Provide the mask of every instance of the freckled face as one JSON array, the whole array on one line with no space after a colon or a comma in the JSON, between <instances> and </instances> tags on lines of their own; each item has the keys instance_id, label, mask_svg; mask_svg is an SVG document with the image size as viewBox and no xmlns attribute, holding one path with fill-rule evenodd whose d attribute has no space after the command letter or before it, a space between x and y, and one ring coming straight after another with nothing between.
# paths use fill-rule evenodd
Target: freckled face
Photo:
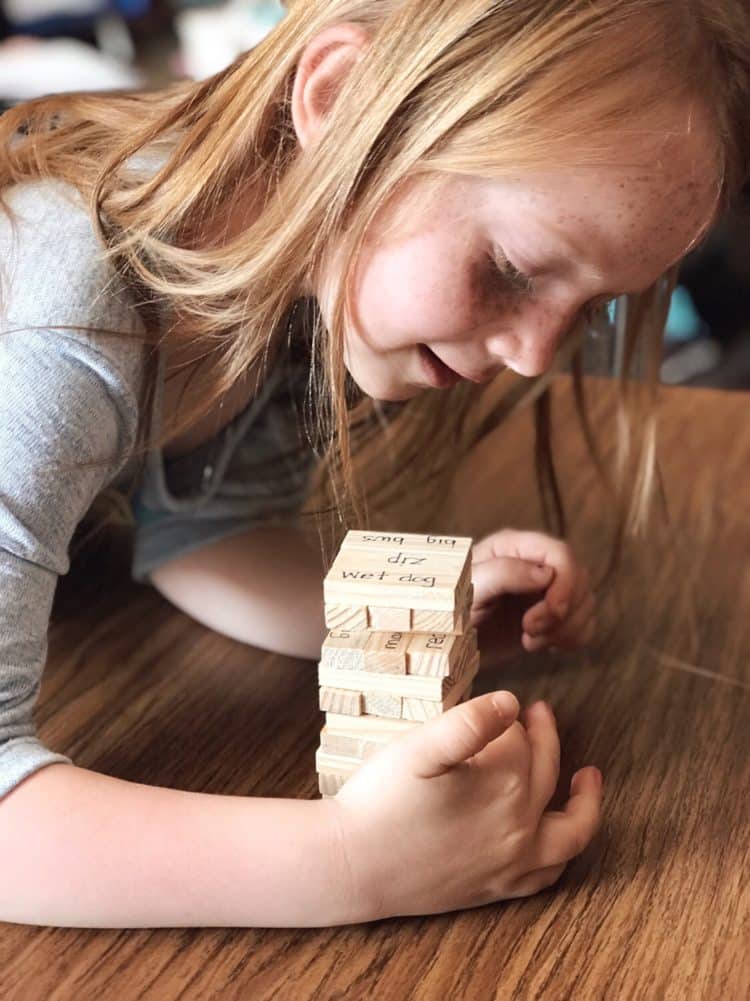
<instances>
[{"instance_id":1,"label":"freckled face","mask_svg":"<svg viewBox=\"0 0 750 1001\"><path fill-rule=\"evenodd\" d=\"M483 382L507 366L526 376L538 375L550 366L557 346L584 307L648 287L698 240L713 216L718 182L709 125L665 141L659 162L650 167L612 166L539 173L501 180L451 175L436 197L411 199L408 194L420 195L419 181L390 212L384 213L368 237L354 286L355 321L346 334L345 357L351 376L366 393L381 400L405 400L431 387L449 386L461 377ZM624 149L633 163L649 162L634 146L632 136L613 148L611 164L622 160Z\"/></svg>"}]
</instances>

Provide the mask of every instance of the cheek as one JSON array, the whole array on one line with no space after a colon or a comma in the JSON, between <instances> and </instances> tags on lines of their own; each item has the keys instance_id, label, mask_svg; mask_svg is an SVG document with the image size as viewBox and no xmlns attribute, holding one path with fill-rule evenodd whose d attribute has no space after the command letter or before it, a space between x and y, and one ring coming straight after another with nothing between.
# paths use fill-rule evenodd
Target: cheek
<instances>
[{"instance_id":1,"label":"cheek","mask_svg":"<svg viewBox=\"0 0 750 1001\"><path fill-rule=\"evenodd\" d=\"M524 297L505 283L495 267L490 261L479 261L473 267L470 280L472 317L475 326L498 325L503 327L519 321L523 314L525 307Z\"/></svg>"},{"instance_id":2,"label":"cheek","mask_svg":"<svg viewBox=\"0 0 750 1001\"><path fill-rule=\"evenodd\" d=\"M428 341L457 340L469 335L481 318L486 291L481 269L465 260L457 265L457 248L433 243L427 240L411 240L400 245L378 249L363 257L357 280L355 298L357 324L361 336L374 346L395 347Z\"/></svg>"}]
</instances>

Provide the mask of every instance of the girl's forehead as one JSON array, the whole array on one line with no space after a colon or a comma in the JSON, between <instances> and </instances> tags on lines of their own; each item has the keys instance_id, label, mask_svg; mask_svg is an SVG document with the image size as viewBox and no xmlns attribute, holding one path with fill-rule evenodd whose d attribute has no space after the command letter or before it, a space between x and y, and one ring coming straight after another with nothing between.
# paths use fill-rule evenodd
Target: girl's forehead
<instances>
[{"instance_id":1,"label":"girl's forehead","mask_svg":"<svg viewBox=\"0 0 750 1001\"><path fill-rule=\"evenodd\" d=\"M519 240L549 243L558 235L565 244L561 252L583 254L594 245L605 258L645 244L656 252L657 264L671 265L699 239L715 216L722 185L722 154L716 124L710 111L693 101L667 101L603 135L587 140L572 133L564 149L549 157L550 168L498 161L493 165L491 148L487 150L487 173L480 168L475 175L449 175L450 198L445 191L432 198L432 215L450 226L463 219L479 228L503 230L507 241L509 224ZM596 162L591 162L590 152L595 151Z\"/></svg>"},{"instance_id":2,"label":"girl's forehead","mask_svg":"<svg viewBox=\"0 0 750 1001\"><path fill-rule=\"evenodd\" d=\"M698 225L711 219L718 198L719 180L714 164L679 164L664 162L647 167L592 167L484 181L480 184L479 210L489 216L503 217L508 214L522 214L528 219L530 228L539 222L573 232L583 228L598 231L613 225L623 232L654 227L672 229L681 220L689 225Z\"/></svg>"}]
</instances>

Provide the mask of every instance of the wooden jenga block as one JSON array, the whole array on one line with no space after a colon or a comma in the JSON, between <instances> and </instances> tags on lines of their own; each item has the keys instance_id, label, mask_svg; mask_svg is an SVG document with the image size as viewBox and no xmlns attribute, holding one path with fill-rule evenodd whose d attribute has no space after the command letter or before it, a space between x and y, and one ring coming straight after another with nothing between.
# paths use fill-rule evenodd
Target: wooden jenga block
<instances>
[{"instance_id":1,"label":"wooden jenga block","mask_svg":"<svg viewBox=\"0 0 750 1001\"><path fill-rule=\"evenodd\" d=\"M457 592L456 578L452 575L440 575L432 573L418 574L414 572L400 573L386 570L366 574L357 570L341 571L332 569L326 579L324 594L326 605L355 607L360 608L367 606L379 608L414 609L455 611L461 604L464 591ZM344 576L348 573L352 579Z\"/></svg>"},{"instance_id":2,"label":"wooden jenga block","mask_svg":"<svg viewBox=\"0 0 750 1001\"><path fill-rule=\"evenodd\" d=\"M339 604L330 604L326 601L325 608L325 625L329 630L336 629L353 631L362 630L367 630L369 621L367 607L363 606L360 607L343 603Z\"/></svg>"},{"instance_id":3,"label":"wooden jenga block","mask_svg":"<svg viewBox=\"0 0 750 1001\"><path fill-rule=\"evenodd\" d=\"M395 632L354 632L343 630L331 630L323 643L320 665L338 670L362 670L376 673L403 674L407 673L407 664L406 651L411 638L411 633Z\"/></svg>"},{"instance_id":4,"label":"wooden jenga block","mask_svg":"<svg viewBox=\"0 0 750 1001\"><path fill-rule=\"evenodd\" d=\"M363 654L363 670L368 672L390 674L407 674L407 651L412 637L409 632L372 632L367 639Z\"/></svg>"},{"instance_id":5,"label":"wooden jenga block","mask_svg":"<svg viewBox=\"0 0 750 1001\"><path fill-rule=\"evenodd\" d=\"M407 652L407 670L410 675L434 677L446 677L455 673L465 649L476 649L476 631L472 630L461 636L440 632L411 634Z\"/></svg>"},{"instance_id":6,"label":"wooden jenga block","mask_svg":"<svg viewBox=\"0 0 750 1001\"><path fill-rule=\"evenodd\" d=\"M447 710L470 696L471 687L479 667L479 655L477 652L458 682L452 685L440 701L406 698L402 699L402 711L404 719L420 722L424 722L437 717Z\"/></svg>"},{"instance_id":7,"label":"wooden jenga block","mask_svg":"<svg viewBox=\"0 0 750 1001\"><path fill-rule=\"evenodd\" d=\"M325 604L325 624L329 630L335 631L364 632L388 631L434 632L439 631L459 635L465 633L470 626L470 606L444 610L419 607L419 601L413 599L409 608L398 608L388 609L375 605L368 605L363 608L338 604ZM373 595L372 602L382 599ZM409 625L396 625L408 621ZM363 596L358 596L357 600L362 600Z\"/></svg>"},{"instance_id":8,"label":"wooden jenga block","mask_svg":"<svg viewBox=\"0 0 750 1001\"><path fill-rule=\"evenodd\" d=\"M339 775L325 772L318 774L318 785L320 793L326 798L333 796L340 790L350 776L346 775Z\"/></svg>"},{"instance_id":9,"label":"wooden jenga block","mask_svg":"<svg viewBox=\"0 0 750 1001\"><path fill-rule=\"evenodd\" d=\"M363 700L361 691L345 690L335 687L321 687L319 694L319 707L323 711L354 716L359 716L364 712ZM327 669L335 674L336 669Z\"/></svg>"},{"instance_id":10,"label":"wooden jenga block","mask_svg":"<svg viewBox=\"0 0 750 1001\"><path fill-rule=\"evenodd\" d=\"M379 607L370 605L368 609L368 618L370 629L378 631L411 631L412 619L412 611L408 608L401 608Z\"/></svg>"},{"instance_id":11,"label":"wooden jenga block","mask_svg":"<svg viewBox=\"0 0 750 1001\"><path fill-rule=\"evenodd\" d=\"M361 764L359 759L354 758L339 754L329 752L320 747L316 750L316 769L319 775L326 774L349 777L357 771Z\"/></svg>"},{"instance_id":12,"label":"wooden jenga block","mask_svg":"<svg viewBox=\"0 0 750 1001\"><path fill-rule=\"evenodd\" d=\"M476 649L476 631L471 629L461 636L448 633L431 633L421 634L398 632L381 632L365 633L334 630L329 633L322 647L321 665L338 670L363 670L369 672L388 674L409 674L444 678L454 672L461 655L468 650Z\"/></svg>"},{"instance_id":13,"label":"wooden jenga block","mask_svg":"<svg viewBox=\"0 0 750 1001\"><path fill-rule=\"evenodd\" d=\"M423 577L432 575L452 579L453 586L465 581L465 573L468 563L466 553L453 554L418 552L395 546L390 549L348 548L344 542L332 565L348 572L333 579L357 582L360 578L360 572L364 581L394 580L405 574L413 574L414 579L406 583L424 585Z\"/></svg>"},{"instance_id":14,"label":"wooden jenga block","mask_svg":"<svg viewBox=\"0 0 750 1001\"><path fill-rule=\"evenodd\" d=\"M326 713L325 730L328 735L345 735L354 737L359 740L374 741L389 741L415 728L418 724L413 721L380 718L366 715L355 717L332 713Z\"/></svg>"},{"instance_id":15,"label":"wooden jenga block","mask_svg":"<svg viewBox=\"0 0 750 1001\"><path fill-rule=\"evenodd\" d=\"M424 677L409 675L388 675L357 671L339 670L319 664L318 673L319 684L324 688L337 688L355 692L384 693L405 698L426 699L436 701L440 701L451 686L453 679L441 677ZM340 710L330 709L335 712Z\"/></svg>"},{"instance_id":16,"label":"wooden jenga block","mask_svg":"<svg viewBox=\"0 0 750 1001\"><path fill-rule=\"evenodd\" d=\"M470 620L466 610L454 611L442 611L415 609L412 618L412 632L441 632L462 635L467 631L470 625Z\"/></svg>"},{"instance_id":17,"label":"wooden jenga block","mask_svg":"<svg viewBox=\"0 0 750 1001\"><path fill-rule=\"evenodd\" d=\"M467 631L470 626L470 606L449 610L436 610L416 607L417 603L413 601L413 607L406 609L391 609L398 616L372 616L372 606L368 606L368 620L371 631L433 632L442 631L455 635L461 635ZM400 622L406 623L408 619L409 624L396 628L395 623ZM385 627L386 622L394 623L393 627Z\"/></svg>"},{"instance_id":18,"label":"wooden jenga block","mask_svg":"<svg viewBox=\"0 0 750 1001\"><path fill-rule=\"evenodd\" d=\"M328 727L326 726L321 730L320 747L328 753L335 754L340 754L363 761L387 744L389 740L386 736L379 739L364 739L354 736L329 732Z\"/></svg>"},{"instance_id":19,"label":"wooden jenga block","mask_svg":"<svg viewBox=\"0 0 750 1001\"><path fill-rule=\"evenodd\" d=\"M471 551L472 541L469 537L457 537L411 533L394 533L350 530L347 534L341 548L349 551L364 549L368 552L382 550L390 553L394 548L410 552L424 553L434 555L439 553L457 556L465 559Z\"/></svg>"},{"instance_id":20,"label":"wooden jenga block","mask_svg":"<svg viewBox=\"0 0 750 1001\"><path fill-rule=\"evenodd\" d=\"M363 696L364 714L381 717L398 719L402 717L402 698L396 695L390 693L379 691L364 691Z\"/></svg>"},{"instance_id":21,"label":"wooden jenga block","mask_svg":"<svg viewBox=\"0 0 750 1001\"><path fill-rule=\"evenodd\" d=\"M322 646L321 663L336 669L346 669L365 670L364 649L371 636L366 632L355 632L348 630L339 629L330 631Z\"/></svg>"}]
</instances>

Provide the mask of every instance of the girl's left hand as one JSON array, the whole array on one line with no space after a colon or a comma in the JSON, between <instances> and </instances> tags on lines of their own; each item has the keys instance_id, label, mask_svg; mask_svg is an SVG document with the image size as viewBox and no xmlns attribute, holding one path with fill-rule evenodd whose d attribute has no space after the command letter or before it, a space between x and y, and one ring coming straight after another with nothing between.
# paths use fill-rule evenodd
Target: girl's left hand
<instances>
[{"instance_id":1,"label":"girl's left hand","mask_svg":"<svg viewBox=\"0 0 750 1001\"><path fill-rule=\"evenodd\" d=\"M571 649L590 643L595 631L595 598L590 588L588 571L577 563L569 546L561 541L540 533L504 530L488 536L473 547L472 579L474 588L471 622L480 630L480 648L496 654L511 654L520 642L525 651L532 652L548 647Z\"/></svg>"}]
</instances>

